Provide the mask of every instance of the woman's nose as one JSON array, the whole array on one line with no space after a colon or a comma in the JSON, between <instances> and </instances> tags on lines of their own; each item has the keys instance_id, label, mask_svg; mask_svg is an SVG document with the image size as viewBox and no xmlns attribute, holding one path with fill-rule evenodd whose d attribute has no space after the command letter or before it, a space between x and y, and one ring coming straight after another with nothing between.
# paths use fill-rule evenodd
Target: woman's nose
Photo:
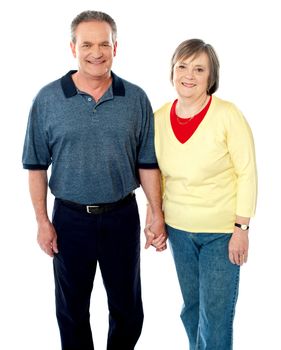
<instances>
[{"instance_id":1,"label":"woman's nose","mask_svg":"<svg viewBox=\"0 0 281 350\"><path fill-rule=\"evenodd\" d=\"M191 69L187 69L185 73L185 77L189 79L193 79L194 77L194 71Z\"/></svg>"}]
</instances>

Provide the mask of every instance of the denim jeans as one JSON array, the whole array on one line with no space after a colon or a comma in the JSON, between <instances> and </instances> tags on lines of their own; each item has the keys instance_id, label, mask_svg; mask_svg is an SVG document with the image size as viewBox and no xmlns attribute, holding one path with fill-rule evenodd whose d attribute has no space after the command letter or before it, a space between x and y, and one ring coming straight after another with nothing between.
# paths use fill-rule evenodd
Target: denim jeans
<instances>
[{"instance_id":1,"label":"denim jeans","mask_svg":"<svg viewBox=\"0 0 281 350\"><path fill-rule=\"evenodd\" d=\"M228 244L231 237L230 233L193 233L180 230L167 226L170 244L176 268L178 278L184 302L183 308L181 314L182 321L189 339L190 350L232 350L233 321L238 293L240 267L229 262L228 253Z\"/></svg>"}]
</instances>

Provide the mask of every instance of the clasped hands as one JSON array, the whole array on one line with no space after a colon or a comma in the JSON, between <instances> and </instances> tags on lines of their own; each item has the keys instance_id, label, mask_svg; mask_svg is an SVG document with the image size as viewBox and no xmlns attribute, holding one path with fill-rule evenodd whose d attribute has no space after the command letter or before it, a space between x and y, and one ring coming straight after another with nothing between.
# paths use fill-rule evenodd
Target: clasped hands
<instances>
[{"instance_id":1,"label":"clasped hands","mask_svg":"<svg viewBox=\"0 0 281 350\"><path fill-rule=\"evenodd\" d=\"M167 244L166 242L168 237L165 229L165 225L164 220L160 219L159 219L151 222L152 223L147 224L144 230L145 236L146 236L146 240L145 249L149 248L151 246L155 247L156 251L159 252L163 251L167 248Z\"/></svg>"}]
</instances>

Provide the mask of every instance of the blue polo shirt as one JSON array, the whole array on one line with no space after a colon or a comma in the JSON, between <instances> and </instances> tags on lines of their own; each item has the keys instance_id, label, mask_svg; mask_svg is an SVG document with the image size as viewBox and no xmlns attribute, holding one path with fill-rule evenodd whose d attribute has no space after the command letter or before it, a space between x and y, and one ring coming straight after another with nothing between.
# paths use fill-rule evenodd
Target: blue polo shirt
<instances>
[{"instance_id":1,"label":"blue polo shirt","mask_svg":"<svg viewBox=\"0 0 281 350\"><path fill-rule=\"evenodd\" d=\"M158 168L154 147L154 135L153 114L151 105L144 91L139 87L117 76L112 72L112 84L100 100L96 103L89 94L78 91L74 84L71 75L76 71L70 71L66 75L42 88L34 99L29 116L22 158L24 168L32 170L47 170L51 164L49 187L55 197L72 201L83 204L114 202L124 197L139 186L138 168Z\"/></svg>"}]
</instances>

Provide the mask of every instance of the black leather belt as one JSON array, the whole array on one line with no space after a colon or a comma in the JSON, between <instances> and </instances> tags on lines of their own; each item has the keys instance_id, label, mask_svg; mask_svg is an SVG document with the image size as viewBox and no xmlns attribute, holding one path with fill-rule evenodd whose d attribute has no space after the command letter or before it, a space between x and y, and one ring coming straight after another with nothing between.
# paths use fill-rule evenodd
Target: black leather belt
<instances>
[{"instance_id":1,"label":"black leather belt","mask_svg":"<svg viewBox=\"0 0 281 350\"><path fill-rule=\"evenodd\" d=\"M116 209L131 201L135 198L135 194L136 193L132 192L131 193L122 199L118 201L111 203L98 204L84 205L70 201L56 198L58 199L57 200L67 207L78 211L90 214L100 214L111 211L111 210Z\"/></svg>"}]
</instances>

